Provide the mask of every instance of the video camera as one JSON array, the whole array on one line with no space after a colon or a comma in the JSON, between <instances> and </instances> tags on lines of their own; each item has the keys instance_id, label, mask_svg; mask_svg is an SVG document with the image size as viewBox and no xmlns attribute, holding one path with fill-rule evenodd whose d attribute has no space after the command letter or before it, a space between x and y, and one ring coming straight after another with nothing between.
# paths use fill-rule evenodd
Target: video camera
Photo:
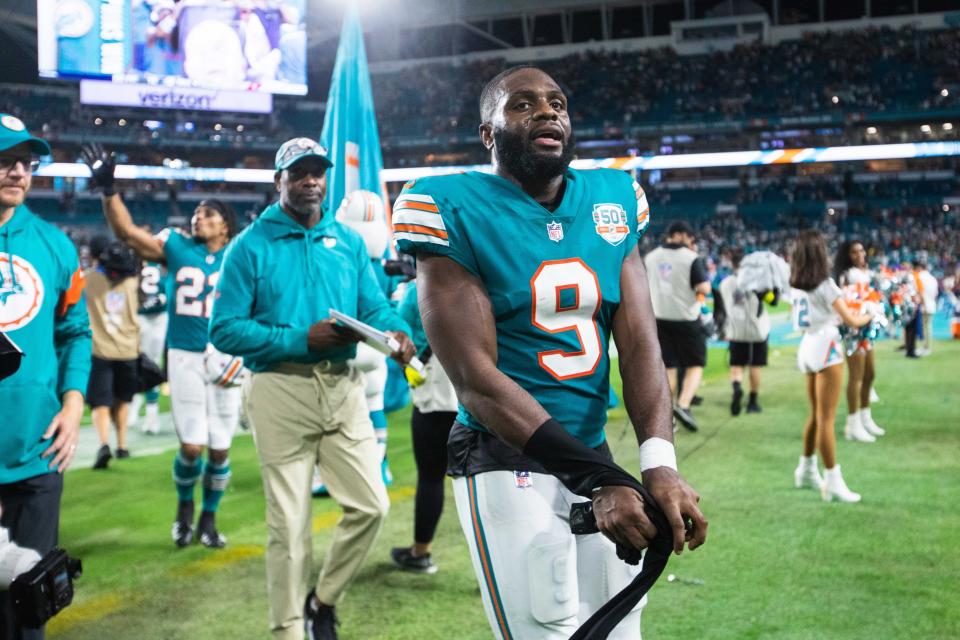
<instances>
[{"instance_id":1,"label":"video camera","mask_svg":"<svg viewBox=\"0 0 960 640\"><path fill-rule=\"evenodd\" d=\"M0 589L9 589L15 619L20 626L31 628L40 628L52 617L72 603L74 592L73 581L82 575L82 565L79 559L71 558L63 549L55 548L41 558L36 551L19 546L9 540L9 532L4 528L0 528Z\"/></svg>"}]
</instances>

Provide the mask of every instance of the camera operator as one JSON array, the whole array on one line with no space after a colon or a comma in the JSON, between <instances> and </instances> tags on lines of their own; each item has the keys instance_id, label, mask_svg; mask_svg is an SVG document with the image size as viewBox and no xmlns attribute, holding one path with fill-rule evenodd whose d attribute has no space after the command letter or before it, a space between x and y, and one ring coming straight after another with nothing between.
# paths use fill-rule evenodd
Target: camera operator
<instances>
[{"instance_id":1,"label":"camera operator","mask_svg":"<svg viewBox=\"0 0 960 640\"><path fill-rule=\"evenodd\" d=\"M83 292L83 280L75 247L63 232L34 215L23 203L30 188L36 156L51 154L48 143L31 135L19 118L0 113L0 329L26 354L18 370L0 382L0 407L4 407L4 423L0 433L0 503L4 505L0 525L9 531L9 539L22 547L33 549L43 556L56 547L64 472L74 458L91 362L91 335ZM0 638L19 640L43 638L43 629L27 629L15 622L9 593L0 591Z\"/></svg>"}]
</instances>

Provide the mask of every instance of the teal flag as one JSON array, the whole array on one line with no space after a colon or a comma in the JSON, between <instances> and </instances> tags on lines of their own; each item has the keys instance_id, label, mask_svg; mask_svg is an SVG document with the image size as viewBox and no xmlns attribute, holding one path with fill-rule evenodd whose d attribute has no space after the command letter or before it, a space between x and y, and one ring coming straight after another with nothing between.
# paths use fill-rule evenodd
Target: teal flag
<instances>
[{"instance_id":1,"label":"teal flag","mask_svg":"<svg viewBox=\"0 0 960 640\"><path fill-rule=\"evenodd\" d=\"M382 195L380 175L383 164L363 34L355 3L350 3L344 19L320 142L329 151L333 166L327 175L327 203L329 211L336 211L344 197L360 188Z\"/></svg>"}]
</instances>

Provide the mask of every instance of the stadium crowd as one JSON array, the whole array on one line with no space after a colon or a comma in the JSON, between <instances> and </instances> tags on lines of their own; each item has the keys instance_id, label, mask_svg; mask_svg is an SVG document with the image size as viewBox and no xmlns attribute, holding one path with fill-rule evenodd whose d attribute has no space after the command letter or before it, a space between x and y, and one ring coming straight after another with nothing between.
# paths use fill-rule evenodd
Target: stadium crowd
<instances>
[{"instance_id":1,"label":"stadium crowd","mask_svg":"<svg viewBox=\"0 0 960 640\"><path fill-rule=\"evenodd\" d=\"M574 101L570 116L576 133L596 138L629 136L632 128L643 125L701 126L706 121L741 121L740 130L716 136L699 135L689 141L672 140L670 152L741 147L756 136L743 132L744 123L804 116L840 116L836 135L812 131L793 143L809 145L915 140L920 134L899 129L888 121L866 141L861 128L844 128L863 120L864 114L899 112L917 117L924 112L956 109L960 100L960 40L957 29L929 30L869 28L852 31L809 33L802 38L771 45L757 43L707 55L679 56L671 47L632 52L590 50L540 64L563 82ZM70 146L54 149L54 157L75 160L77 143L70 135L94 127L101 139L128 145L204 143L196 150L208 155L211 149L248 149L255 157L254 166L267 166L271 141L288 138L323 117L321 112L301 109L300 99L277 97L273 116L239 115L218 119L219 129L207 113L151 114L150 128L134 116L102 117L61 91L40 97L27 86L6 87L0 100L0 111L33 118L42 132L56 142L61 136ZM476 134L475 96L482 87L481 81L509 65L503 59L493 58L456 64L445 62L419 64L398 71L373 74L372 81L381 136L387 150L406 140L473 141ZM933 138L950 138L954 132L936 127L924 135ZM662 152L652 139L642 140L643 152ZM203 166L203 158L194 158L195 165Z\"/></svg>"}]
</instances>

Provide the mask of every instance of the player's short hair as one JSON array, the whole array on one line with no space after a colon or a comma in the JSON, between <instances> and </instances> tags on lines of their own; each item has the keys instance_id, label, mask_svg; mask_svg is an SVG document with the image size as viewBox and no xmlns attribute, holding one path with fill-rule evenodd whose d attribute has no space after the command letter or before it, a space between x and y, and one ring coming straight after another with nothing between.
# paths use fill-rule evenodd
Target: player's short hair
<instances>
[{"instance_id":1,"label":"player's short hair","mask_svg":"<svg viewBox=\"0 0 960 640\"><path fill-rule=\"evenodd\" d=\"M481 123L487 123L491 121L497 104L497 91L500 85L505 79L518 72L527 69L534 69L546 73L541 69L532 65L517 65L504 70L499 73L486 83L482 91L479 102L479 107Z\"/></svg>"},{"instance_id":2,"label":"player's short hair","mask_svg":"<svg viewBox=\"0 0 960 640\"><path fill-rule=\"evenodd\" d=\"M204 199L199 202L197 206L210 208L215 210L220 214L227 226L227 232L228 238L233 238L238 232L238 223L236 213L232 206L227 202L217 199Z\"/></svg>"}]
</instances>

